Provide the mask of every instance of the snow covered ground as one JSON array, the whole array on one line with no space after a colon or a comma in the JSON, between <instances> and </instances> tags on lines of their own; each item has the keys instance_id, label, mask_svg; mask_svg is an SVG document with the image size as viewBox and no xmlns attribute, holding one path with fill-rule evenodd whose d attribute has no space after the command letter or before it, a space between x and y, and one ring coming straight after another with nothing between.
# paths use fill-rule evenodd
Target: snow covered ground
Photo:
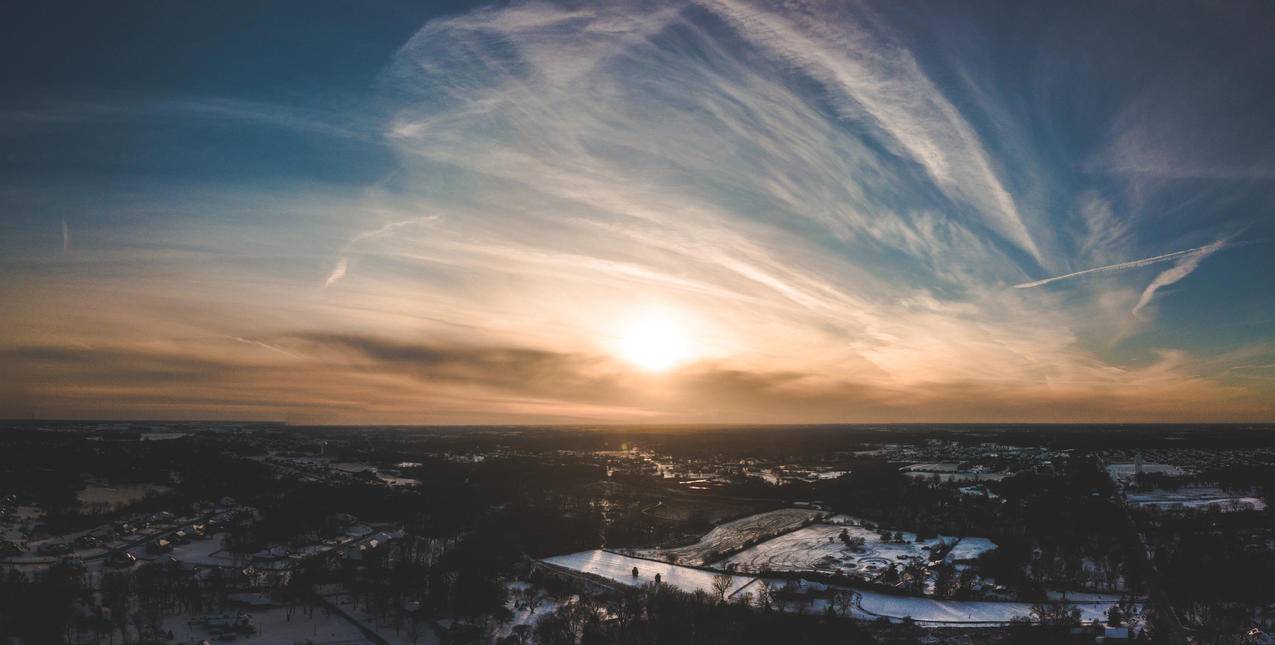
<instances>
[{"instance_id":1,"label":"snow covered ground","mask_svg":"<svg viewBox=\"0 0 1275 645\"><path fill-rule=\"evenodd\" d=\"M972 470L959 470L960 464L947 462L949 463L920 463L907 466L900 470L906 475L915 478L928 479L936 476L943 482L957 481L998 481L1008 476L1009 473L997 471L987 471L979 467Z\"/></svg>"},{"instance_id":2,"label":"snow covered ground","mask_svg":"<svg viewBox=\"0 0 1275 645\"><path fill-rule=\"evenodd\" d=\"M600 550L594 550L546 558L542 562L603 577L624 584L637 587L652 583L657 572L661 577L661 582L689 592L700 590L711 593L714 578L720 573L638 558ZM753 580L747 576L732 576L732 582L726 593L730 594ZM640 574L635 578L631 572L635 566Z\"/></svg>"},{"instance_id":3,"label":"snow covered ground","mask_svg":"<svg viewBox=\"0 0 1275 645\"><path fill-rule=\"evenodd\" d=\"M290 612L284 608L251 609L247 611L252 622L258 629L257 634L241 635L234 642L269 643L339 642L348 643L370 643L358 628L340 615L322 607L305 608L299 607ZM172 632L176 643L197 643L204 639L217 640L199 621L200 616L180 615L167 617L164 623L164 629Z\"/></svg>"},{"instance_id":4,"label":"snow covered ground","mask_svg":"<svg viewBox=\"0 0 1275 645\"><path fill-rule=\"evenodd\" d=\"M950 562L956 562L976 559L983 553L997 548L997 545L987 538L977 537L962 537L951 550L945 559Z\"/></svg>"},{"instance_id":5,"label":"snow covered ground","mask_svg":"<svg viewBox=\"0 0 1275 645\"><path fill-rule=\"evenodd\" d=\"M940 537L917 542L915 533L902 532L902 542L884 542L879 531L862 527L862 522L846 516L835 516L826 523L814 524L760 543L722 561L718 566L733 567L739 572L760 573L766 571L800 572L811 571L832 574L839 571L848 575L872 575L889 568L891 564L903 564L915 560L929 562L931 551L941 542L958 542L949 556L952 561L973 559L985 551L996 548L995 544L985 538L966 538ZM851 538L861 538L865 542L862 548L851 548L840 540L842 530Z\"/></svg>"},{"instance_id":6,"label":"snow covered ground","mask_svg":"<svg viewBox=\"0 0 1275 645\"><path fill-rule=\"evenodd\" d=\"M1220 511L1241 510L1264 510L1267 506L1262 498L1254 496L1238 496L1214 487L1187 487L1174 490L1156 490L1141 492L1131 492L1126 495L1128 501L1139 506L1150 506L1168 508L1177 506L1203 510L1215 505Z\"/></svg>"},{"instance_id":7,"label":"snow covered ground","mask_svg":"<svg viewBox=\"0 0 1275 645\"><path fill-rule=\"evenodd\" d=\"M1009 473L999 472L952 472L918 471L909 470L904 472L906 476L919 479L930 479L936 477L943 482L966 482L999 481L1007 477Z\"/></svg>"},{"instance_id":8,"label":"snow covered ground","mask_svg":"<svg viewBox=\"0 0 1275 645\"><path fill-rule=\"evenodd\" d=\"M722 554L741 549L748 541L755 541L790 531L823 515L819 510L790 508L777 510L741 518L715 527L694 544L678 548L641 550L633 552L637 556L691 565L705 565L719 559Z\"/></svg>"},{"instance_id":9,"label":"snow covered ground","mask_svg":"<svg viewBox=\"0 0 1275 645\"><path fill-rule=\"evenodd\" d=\"M356 605L349 592L322 594L326 601L337 606L338 612L333 616L340 616L354 627L355 623L374 633L389 645L438 645L441 641L438 635L426 620L413 621L407 616L401 616L396 623L391 614L381 615L375 614L366 602ZM316 643L327 642L316 639Z\"/></svg>"},{"instance_id":10,"label":"snow covered ground","mask_svg":"<svg viewBox=\"0 0 1275 645\"><path fill-rule=\"evenodd\" d=\"M1031 617L1031 604L1019 602L941 600L909 596L897 596L871 591L856 590L850 587L834 587L847 591L854 591L857 599L855 615L865 618L885 617L898 620L909 617L920 623L937 626L954 626L1005 623L1017 617ZM601 576L625 585L641 586L652 582L655 572L661 573L662 582L686 591L709 590L714 573L697 569L639 559L603 551L586 551L579 553L547 558L544 562L569 569ZM756 585L768 584L775 588L781 587L785 581L780 579L754 578L735 575L728 595L738 591L755 594ZM1112 598L1075 603L1086 620L1105 617L1106 612L1116 601ZM824 611L828 603L824 598L802 605L784 606L785 610L816 614ZM635 578L630 574L634 565L639 568L639 576ZM820 587L817 583L806 583Z\"/></svg>"},{"instance_id":11,"label":"snow covered ground","mask_svg":"<svg viewBox=\"0 0 1275 645\"><path fill-rule=\"evenodd\" d=\"M497 639L510 636L516 627L525 625L533 628L540 619L556 611L565 604L576 601L578 596L560 600L549 596L529 583L520 581L506 583L508 595L506 607L511 613L511 620L507 623L499 624L492 635L493 639ZM536 599L533 604L532 598Z\"/></svg>"},{"instance_id":12,"label":"snow covered ground","mask_svg":"<svg viewBox=\"0 0 1275 645\"><path fill-rule=\"evenodd\" d=\"M1114 480L1131 480L1136 476L1137 467L1136 463L1112 463L1107 466L1108 475ZM1170 464L1144 463L1141 471L1146 474L1161 474L1169 476L1178 476L1186 474L1183 469Z\"/></svg>"},{"instance_id":13,"label":"snow covered ground","mask_svg":"<svg viewBox=\"0 0 1275 645\"><path fill-rule=\"evenodd\" d=\"M919 623L935 625L970 623L1005 623L1017 618L1031 618L1031 604L1018 602L978 601L958 601L891 595L868 591L860 592L860 609L866 614L896 618L910 617ZM1075 603L1082 613L1082 620L1105 619L1106 613L1115 602L1115 600Z\"/></svg>"}]
</instances>

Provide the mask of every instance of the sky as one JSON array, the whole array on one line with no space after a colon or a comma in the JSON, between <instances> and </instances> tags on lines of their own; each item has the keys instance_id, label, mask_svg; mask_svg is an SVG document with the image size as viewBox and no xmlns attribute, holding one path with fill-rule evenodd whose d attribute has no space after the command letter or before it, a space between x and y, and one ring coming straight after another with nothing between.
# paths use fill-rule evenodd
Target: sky
<instances>
[{"instance_id":1,"label":"sky","mask_svg":"<svg viewBox=\"0 0 1275 645\"><path fill-rule=\"evenodd\" d=\"M1275 82L1275 6L1259 2L650 2L237 2L7 3L0 13L0 250L0 418L241 419L350 424L1065 422L1275 421Z\"/></svg>"}]
</instances>

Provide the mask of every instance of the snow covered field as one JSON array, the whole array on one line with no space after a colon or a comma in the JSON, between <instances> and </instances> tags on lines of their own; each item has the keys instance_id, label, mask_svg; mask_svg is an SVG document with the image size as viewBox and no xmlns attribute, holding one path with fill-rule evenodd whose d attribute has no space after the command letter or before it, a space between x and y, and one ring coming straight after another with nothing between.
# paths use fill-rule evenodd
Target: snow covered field
<instances>
[{"instance_id":1,"label":"snow covered field","mask_svg":"<svg viewBox=\"0 0 1275 645\"><path fill-rule=\"evenodd\" d=\"M634 554L643 557L690 565L706 565L720 558L722 554L741 549L748 541L756 541L790 531L821 516L821 511L791 508L777 510L750 516L722 524L715 527L694 544L670 549L635 550Z\"/></svg>"},{"instance_id":2,"label":"snow covered field","mask_svg":"<svg viewBox=\"0 0 1275 645\"><path fill-rule=\"evenodd\" d=\"M258 633L240 635L234 642L269 643L337 642L350 643L370 643L359 629L339 614L321 607L300 607L289 612L287 608L263 608L247 610L252 624L258 628ZM200 624L199 616L180 615L167 617L164 622L164 629L172 632L176 643L197 643L205 639L212 641L218 640L206 627Z\"/></svg>"},{"instance_id":3,"label":"snow covered field","mask_svg":"<svg viewBox=\"0 0 1275 645\"><path fill-rule=\"evenodd\" d=\"M758 544L730 557L718 564L727 567L733 565L736 571L756 573L767 571L797 572L810 571L832 574L838 571L848 575L864 574L873 575L895 564L904 564L913 560L930 561L930 553L942 540L950 543L958 539L941 537L917 542L915 533L901 532L903 542L885 542L877 530L864 528L861 522L845 516L829 518L829 523L814 524ZM959 541L949 557L953 560L973 559L983 552L995 548L995 544L984 538L967 538ZM862 538L865 544L860 549L850 548L838 538L843 530L852 538Z\"/></svg>"},{"instance_id":4,"label":"snow covered field","mask_svg":"<svg viewBox=\"0 0 1275 645\"><path fill-rule=\"evenodd\" d=\"M868 591L860 592L860 608L865 614L895 618L910 617L923 624L938 625L958 625L962 623L1006 623L1016 618L1031 618L1031 604L1018 602L976 601L958 601L902 596L895 596ZM1077 602L1082 614L1082 620L1105 619L1106 613L1116 601Z\"/></svg>"},{"instance_id":5,"label":"snow covered field","mask_svg":"<svg viewBox=\"0 0 1275 645\"><path fill-rule=\"evenodd\" d=\"M973 560L979 557L982 553L997 548L997 545L987 538L975 537L964 537L953 547L945 559L950 562L957 562L965 560Z\"/></svg>"},{"instance_id":6,"label":"snow covered field","mask_svg":"<svg viewBox=\"0 0 1275 645\"><path fill-rule=\"evenodd\" d=\"M599 576L634 587L652 583L656 574L660 574L662 583L690 592L700 590L711 593L713 580L718 574L714 572L622 555L602 550L594 550L546 558L542 562ZM726 593L731 594L754 579L746 576L732 576L732 583ZM631 570L636 566L640 575L634 577Z\"/></svg>"},{"instance_id":7,"label":"snow covered field","mask_svg":"<svg viewBox=\"0 0 1275 645\"><path fill-rule=\"evenodd\" d=\"M998 481L1007 477L1010 473L977 470L965 471L957 471L958 464L944 463L930 463L928 464L915 464L901 469L906 476L921 479L931 479L935 477L944 482L965 482Z\"/></svg>"},{"instance_id":8,"label":"snow covered field","mask_svg":"<svg viewBox=\"0 0 1275 645\"><path fill-rule=\"evenodd\" d=\"M1251 508L1253 510L1263 510L1267 507L1263 498L1252 496L1237 496L1214 487L1189 487L1173 490L1158 490L1128 493L1126 497L1129 502L1141 506L1151 506L1164 508L1179 507L1204 510L1215 505L1221 511L1239 510Z\"/></svg>"},{"instance_id":9,"label":"snow covered field","mask_svg":"<svg viewBox=\"0 0 1275 645\"><path fill-rule=\"evenodd\" d=\"M1136 474L1137 467L1135 463L1112 463L1107 466L1108 475L1114 480L1120 481L1133 479ZM1169 464L1149 463L1143 463L1142 472L1146 474L1162 474L1168 476L1178 476L1186 474L1183 469Z\"/></svg>"},{"instance_id":10,"label":"snow covered field","mask_svg":"<svg viewBox=\"0 0 1275 645\"><path fill-rule=\"evenodd\" d=\"M953 601L907 596L897 596L870 591L855 590L849 587L834 587L856 593L856 616L869 619L882 616L894 619L909 617L920 623L938 626L952 626L1005 623L1017 617L1031 617L1030 603L985 601ZM586 551L579 553L547 558L543 562L604 577L622 584L636 587L651 583L656 572L660 573L663 583L688 591L709 590L714 573L697 569L639 559L603 551ZM754 593L757 585L768 584L777 589L786 581L779 579L755 578L735 575L727 593ZM1084 619L1102 618L1115 600L1097 600L1077 603ZM827 600L819 599L803 606L797 605L784 606L786 610L818 614L826 608ZM631 573L633 566L639 567L639 576L634 578Z\"/></svg>"}]
</instances>

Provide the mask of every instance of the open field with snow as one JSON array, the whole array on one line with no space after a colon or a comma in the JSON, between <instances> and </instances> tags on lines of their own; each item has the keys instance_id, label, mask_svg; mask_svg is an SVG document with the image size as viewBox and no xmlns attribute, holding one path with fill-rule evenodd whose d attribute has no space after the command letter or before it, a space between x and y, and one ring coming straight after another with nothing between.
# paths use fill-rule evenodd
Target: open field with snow
<instances>
[{"instance_id":1,"label":"open field with snow","mask_svg":"<svg viewBox=\"0 0 1275 645\"><path fill-rule=\"evenodd\" d=\"M864 590L859 597L859 610L870 616L882 616L899 619L910 617L920 623L934 626L970 624L1007 623L1016 618L1031 618L1031 604L1019 602L973 601L959 601L903 596L895 596ZM1109 609L1116 601L1093 601L1076 603L1082 614L1082 620L1104 620Z\"/></svg>"},{"instance_id":2,"label":"open field with snow","mask_svg":"<svg viewBox=\"0 0 1275 645\"><path fill-rule=\"evenodd\" d=\"M983 553L997 548L997 545L989 539L980 537L962 537L946 556L946 560L950 562L957 562L976 559Z\"/></svg>"},{"instance_id":3,"label":"open field with snow","mask_svg":"<svg viewBox=\"0 0 1275 645\"><path fill-rule=\"evenodd\" d=\"M1179 507L1191 509L1205 510L1215 506L1221 511L1248 510L1264 510L1266 506L1265 500L1259 497L1232 494L1215 487L1189 487L1172 490L1157 490L1127 493L1126 498L1129 502L1138 506L1168 508Z\"/></svg>"},{"instance_id":4,"label":"open field with snow","mask_svg":"<svg viewBox=\"0 0 1275 645\"><path fill-rule=\"evenodd\" d=\"M256 643L295 643L314 642L371 643L358 628L339 614L323 607L297 607L290 612L285 608L254 608L245 612L258 631L254 634L241 634L233 641ZM180 615L167 617L164 622L164 629L172 632L176 643L197 643L205 639L212 641L218 640L201 621L202 615Z\"/></svg>"},{"instance_id":5,"label":"open field with snow","mask_svg":"<svg viewBox=\"0 0 1275 645\"><path fill-rule=\"evenodd\" d=\"M713 581L718 574L714 572L660 562L599 550L583 552L545 558L542 562L603 577L630 586L640 586L654 582L654 575L660 574L661 582L689 592L700 590L711 593ZM749 576L732 576L732 583L727 593L732 593L753 580ZM634 577L631 570L636 566L640 575Z\"/></svg>"},{"instance_id":6,"label":"open field with snow","mask_svg":"<svg viewBox=\"0 0 1275 645\"><path fill-rule=\"evenodd\" d=\"M920 463L907 466L900 469L907 476L920 479L931 479L937 477L940 481L947 482L954 481L963 482L998 481L1008 476L1009 473L999 471L971 470L959 470L960 464L947 462L949 463Z\"/></svg>"},{"instance_id":7,"label":"open field with snow","mask_svg":"<svg viewBox=\"0 0 1275 645\"><path fill-rule=\"evenodd\" d=\"M1019 602L941 600L909 596L898 596L871 591L856 590L851 587L830 587L855 594L855 616L867 619L882 617L898 620L909 617L920 623L936 626L986 625L1007 623L1015 618L1031 616L1031 604ZM625 585L637 587L652 583L655 573L661 573L662 582L685 591L710 590L714 572L647 560L596 550L547 558L541 562L572 570L600 576ZM727 594L755 594L758 585L767 584L777 589L785 583L783 579L734 575ZM1103 617L1115 600L1096 600L1077 603L1085 620ZM821 613L827 608L828 600L820 598L806 603L789 603L780 605L785 610L816 614ZM829 587L814 582L806 585L822 589ZM639 567L639 577L632 577L633 566Z\"/></svg>"},{"instance_id":8,"label":"open field with snow","mask_svg":"<svg viewBox=\"0 0 1275 645\"><path fill-rule=\"evenodd\" d=\"M649 549L633 551L636 556L695 566L708 564L717 560L724 554L738 550L746 546L795 529L822 516L822 512L809 509L780 509L743 518L722 524L714 528L693 544L669 549Z\"/></svg>"},{"instance_id":9,"label":"open field with snow","mask_svg":"<svg viewBox=\"0 0 1275 645\"><path fill-rule=\"evenodd\" d=\"M1112 463L1107 466L1107 471L1112 480L1123 481L1131 480L1136 476L1137 468L1136 463ZM1145 474L1160 474L1168 476L1180 476L1186 474L1185 470L1174 465L1155 463L1144 463L1141 470Z\"/></svg>"},{"instance_id":10,"label":"open field with snow","mask_svg":"<svg viewBox=\"0 0 1275 645\"><path fill-rule=\"evenodd\" d=\"M950 543L958 538L935 538L918 542L915 533L902 532L902 542L884 541L878 531L860 526L861 522L845 516L830 518L831 523L814 524L760 543L730 557L717 564L742 572L758 573L767 571L786 572L812 571L829 574L840 572L852 576L871 577L895 564L901 565L914 560L929 562L931 551L943 541ZM968 538L969 542L963 548L960 540L949 557L954 560L972 559L996 546L986 538ZM839 539L843 529L849 537L863 539L863 547L850 547Z\"/></svg>"}]
</instances>

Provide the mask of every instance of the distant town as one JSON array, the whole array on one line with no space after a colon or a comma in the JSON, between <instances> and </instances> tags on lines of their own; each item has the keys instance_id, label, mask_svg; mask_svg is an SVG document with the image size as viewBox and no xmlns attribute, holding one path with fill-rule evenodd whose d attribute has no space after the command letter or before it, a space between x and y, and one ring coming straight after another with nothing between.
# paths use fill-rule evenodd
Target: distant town
<instances>
[{"instance_id":1,"label":"distant town","mask_svg":"<svg viewBox=\"0 0 1275 645\"><path fill-rule=\"evenodd\" d=\"M672 642L693 628L696 642L753 642L785 638L798 642L1065 643L1125 641L1275 644L1275 522L1267 502L1275 484L1275 452L1261 427L1149 427L833 426L742 428L298 428L272 424L12 422L5 428L0 507L0 631L13 643L152 643L253 642L488 643Z\"/></svg>"}]
</instances>

